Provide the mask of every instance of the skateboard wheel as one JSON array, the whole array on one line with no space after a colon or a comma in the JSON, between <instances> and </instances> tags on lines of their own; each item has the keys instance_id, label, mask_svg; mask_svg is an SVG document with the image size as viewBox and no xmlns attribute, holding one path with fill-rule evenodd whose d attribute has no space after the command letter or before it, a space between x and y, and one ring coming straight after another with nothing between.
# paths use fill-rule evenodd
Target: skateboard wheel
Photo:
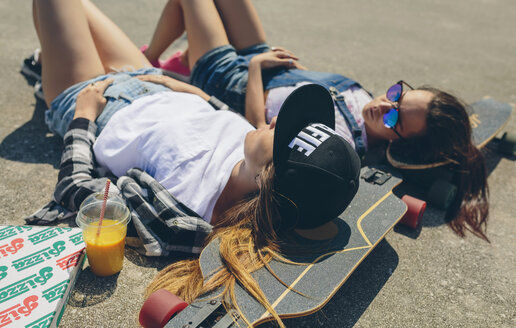
<instances>
[{"instance_id":1,"label":"skateboard wheel","mask_svg":"<svg viewBox=\"0 0 516 328\"><path fill-rule=\"evenodd\" d=\"M164 289L159 289L150 295L144 303L139 314L139 323L145 328L160 328L164 327L174 314L178 313L189 305L179 297Z\"/></svg>"},{"instance_id":2,"label":"skateboard wheel","mask_svg":"<svg viewBox=\"0 0 516 328\"><path fill-rule=\"evenodd\" d=\"M501 138L499 142L498 150L503 153L514 155L516 151L516 133L509 132L505 132Z\"/></svg>"},{"instance_id":3,"label":"skateboard wheel","mask_svg":"<svg viewBox=\"0 0 516 328\"><path fill-rule=\"evenodd\" d=\"M426 208L426 202L408 195L403 195L402 200L408 207L407 211L400 221L400 223L408 226L414 229L418 226Z\"/></svg>"},{"instance_id":4,"label":"skateboard wheel","mask_svg":"<svg viewBox=\"0 0 516 328\"><path fill-rule=\"evenodd\" d=\"M449 182L441 179L438 179L433 183L428 192L427 197L428 202L440 209L445 210L449 207L454 200L457 193L457 187Z\"/></svg>"},{"instance_id":5,"label":"skateboard wheel","mask_svg":"<svg viewBox=\"0 0 516 328\"><path fill-rule=\"evenodd\" d=\"M433 182L437 179L439 179L447 181L451 181L453 178L453 172L445 167L440 166L435 168L412 170L404 170L403 175L404 179L413 183L421 186L427 189L432 186Z\"/></svg>"}]
</instances>

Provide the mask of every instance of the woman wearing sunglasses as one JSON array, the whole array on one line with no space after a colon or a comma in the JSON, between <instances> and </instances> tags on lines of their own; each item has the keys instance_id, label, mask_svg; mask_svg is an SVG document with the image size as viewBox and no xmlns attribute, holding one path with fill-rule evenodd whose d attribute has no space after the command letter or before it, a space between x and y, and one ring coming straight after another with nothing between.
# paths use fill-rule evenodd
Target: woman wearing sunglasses
<instances>
[{"instance_id":1,"label":"woman wearing sunglasses","mask_svg":"<svg viewBox=\"0 0 516 328\"><path fill-rule=\"evenodd\" d=\"M449 162L458 173L459 197L446 214L451 228L462 237L467 230L487 241L485 232L488 209L486 170L482 153L471 143L471 130L465 105L455 97L447 93L431 87L413 88L404 81L400 81L388 88L386 94L374 98L356 82L337 74L308 71L298 63L298 58L290 51L279 48L271 48L266 44L265 34L255 9L249 0L238 1L224 0L206 1L188 0L170 0L165 6L151 42L145 53L150 62L157 63L161 53L186 30L189 47L187 55L191 71L191 82L206 92L215 96L243 115L256 127L264 126L277 114L283 101L293 90L307 83L317 83L326 87L333 96L335 103L336 131L350 143L361 156L374 145L384 145L392 141L387 153L395 152L420 163Z\"/></svg>"}]
</instances>

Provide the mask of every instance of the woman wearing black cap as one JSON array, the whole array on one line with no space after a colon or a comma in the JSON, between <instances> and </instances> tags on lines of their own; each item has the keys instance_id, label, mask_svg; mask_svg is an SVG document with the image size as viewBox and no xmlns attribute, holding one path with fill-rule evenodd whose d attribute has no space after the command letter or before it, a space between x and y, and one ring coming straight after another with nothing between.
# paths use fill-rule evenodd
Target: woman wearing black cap
<instances>
[{"instance_id":1,"label":"woman wearing black cap","mask_svg":"<svg viewBox=\"0 0 516 328\"><path fill-rule=\"evenodd\" d=\"M138 167L154 179L150 184L161 184L168 193L177 197L169 208L159 209L168 216L178 208L183 208L183 216L171 222L173 228L153 232L154 236L173 235L178 228L176 223L185 217L197 216L214 226L205 242L220 237L222 259L228 265L203 286L198 260L182 261L165 269L148 290L165 287L190 301L205 291L239 282L281 322L249 273L264 265L282 250L281 244L298 229L306 230L326 225L346 208L358 190L360 159L350 144L334 132L335 121L332 98L326 89L316 84L308 84L297 89L285 100L278 118L260 129L255 129L241 116L230 111L214 110L207 101L211 98L198 89L158 75L135 78L145 71L146 59L118 28L89 1L69 0L35 1L34 6L35 24L41 44L44 63L42 81L49 108L46 119L51 129L64 136L64 148L54 200L74 211L86 196L103 188L102 179L95 178L94 163L113 173L116 185L123 189L131 168ZM143 217L136 221L132 215L132 223L140 235L141 226L160 224ZM138 71L108 74L110 67L120 67L131 64ZM161 199L162 193L148 197ZM153 244L146 251L152 253ZM135 186L136 191L145 186ZM157 83L142 81L151 79Z\"/></svg>"},{"instance_id":2,"label":"woman wearing black cap","mask_svg":"<svg viewBox=\"0 0 516 328\"><path fill-rule=\"evenodd\" d=\"M257 177L258 191L227 211L216 224L213 231L207 238L207 242L218 238L220 242L220 256L225 266L204 282L198 259L180 261L164 268L147 288L147 296L159 289L165 289L181 297L187 302L192 302L199 296L224 286L222 298L229 304L235 304L234 295L230 292L238 282L270 312L282 327L281 320L250 273L264 266L273 258L280 259L295 247L297 252L308 252L307 246L296 244L292 235L327 226L332 229L330 221L342 213L349 204L358 190L360 166L360 160L350 145L331 128L334 124L333 104L329 95L323 87L314 84L301 87L288 97L277 119L273 139L272 162L268 163ZM243 317L247 324L252 324Z\"/></svg>"}]
</instances>

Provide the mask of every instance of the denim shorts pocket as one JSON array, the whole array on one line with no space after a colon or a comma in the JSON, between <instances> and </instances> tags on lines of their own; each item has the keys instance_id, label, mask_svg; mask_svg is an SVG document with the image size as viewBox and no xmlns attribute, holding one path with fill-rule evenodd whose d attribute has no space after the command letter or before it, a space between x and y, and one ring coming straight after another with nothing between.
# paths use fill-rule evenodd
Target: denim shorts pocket
<instances>
[{"instance_id":1,"label":"denim shorts pocket","mask_svg":"<svg viewBox=\"0 0 516 328\"><path fill-rule=\"evenodd\" d=\"M112 85L108 87L104 93L104 97L108 98L124 100L130 103L136 98L149 92L149 89L145 86L144 82L126 75L118 76Z\"/></svg>"}]
</instances>

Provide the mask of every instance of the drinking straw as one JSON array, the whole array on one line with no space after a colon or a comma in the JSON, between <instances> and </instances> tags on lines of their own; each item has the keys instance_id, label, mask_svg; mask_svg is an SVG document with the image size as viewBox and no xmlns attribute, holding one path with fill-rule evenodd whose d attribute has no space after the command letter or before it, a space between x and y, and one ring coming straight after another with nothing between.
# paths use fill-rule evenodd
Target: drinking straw
<instances>
[{"instance_id":1,"label":"drinking straw","mask_svg":"<svg viewBox=\"0 0 516 328\"><path fill-rule=\"evenodd\" d=\"M105 189L103 201L101 209L100 218L99 217L98 227L96 235L97 239L98 238L100 234L102 223L104 217L105 211L108 195L110 184L111 180L107 179Z\"/></svg>"}]
</instances>

